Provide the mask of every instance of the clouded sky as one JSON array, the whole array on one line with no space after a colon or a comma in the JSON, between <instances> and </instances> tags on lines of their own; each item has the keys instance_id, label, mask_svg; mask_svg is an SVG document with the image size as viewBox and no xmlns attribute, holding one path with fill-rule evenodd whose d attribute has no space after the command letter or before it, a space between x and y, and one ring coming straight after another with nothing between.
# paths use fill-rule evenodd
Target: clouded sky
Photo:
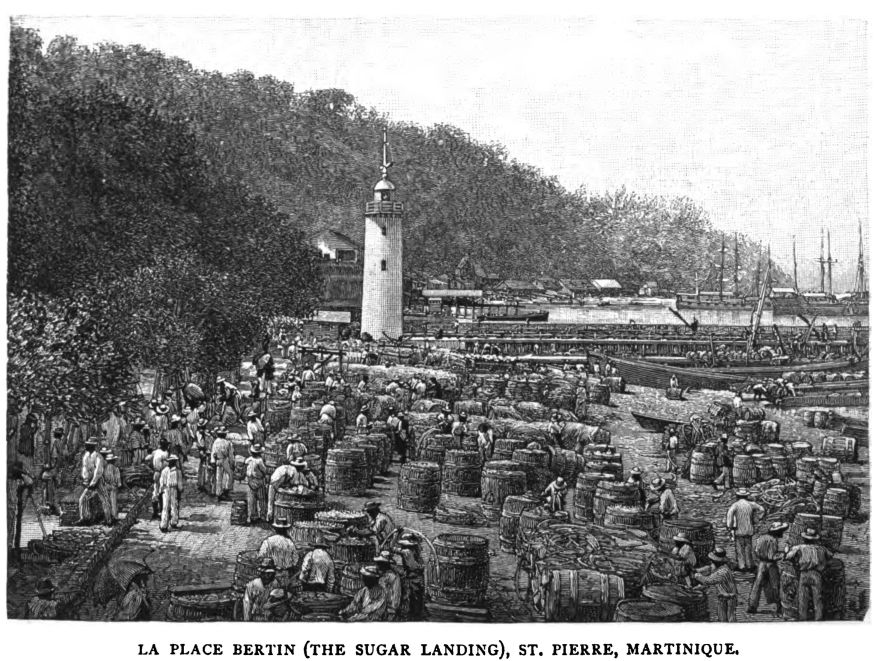
<instances>
[{"instance_id":1,"label":"clouded sky","mask_svg":"<svg viewBox=\"0 0 881 661\"><path fill-rule=\"evenodd\" d=\"M479 140L504 144L512 156L559 178L564 185L600 192L622 186L651 195L690 196L705 207L716 225L772 244L772 255L791 266L791 236L797 235L800 285L816 287L820 231L831 228L837 291L851 288L856 257L858 219L868 226L867 143L868 120L866 31L863 22L727 21L593 21L582 18L527 17L450 19L397 17L392 19L20 18L21 24L39 29L45 41L69 33L88 45L99 42L138 43L191 61L196 67L227 72L244 69L290 81L299 89L339 87L396 120L457 125Z\"/></svg>"}]
</instances>

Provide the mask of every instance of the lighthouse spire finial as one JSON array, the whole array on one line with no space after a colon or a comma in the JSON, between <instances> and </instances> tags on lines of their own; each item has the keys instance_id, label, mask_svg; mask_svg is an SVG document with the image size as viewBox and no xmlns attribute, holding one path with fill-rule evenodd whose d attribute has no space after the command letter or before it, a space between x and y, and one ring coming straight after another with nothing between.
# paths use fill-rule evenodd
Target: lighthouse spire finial
<instances>
[{"instance_id":1,"label":"lighthouse spire finial","mask_svg":"<svg viewBox=\"0 0 881 661\"><path fill-rule=\"evenodd\" d=\"M387 180L389 168L394 164L388 157L387 125L383 130L383 148L381 170L382 178Z\"/></svg>"}]
</instances>

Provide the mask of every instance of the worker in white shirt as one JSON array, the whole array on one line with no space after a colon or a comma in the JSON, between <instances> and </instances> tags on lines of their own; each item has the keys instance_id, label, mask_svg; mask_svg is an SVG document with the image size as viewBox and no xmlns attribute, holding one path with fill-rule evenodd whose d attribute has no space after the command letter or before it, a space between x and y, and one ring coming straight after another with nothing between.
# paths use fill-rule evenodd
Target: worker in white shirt
<instances>
[{"instance_id":1,"label":"worker in white shirt","mask_svg":"<svg viewBox=\"0 0 881 661\"><path fill-rule=\"evenodd\" d=\"M176 455L169 455L168 464L163 470L160 477L160 487L163 497L163 506L159 529L163 532L169 532L169 525L173 528L177 528L179 524L179 502L183 487L183 477L178 465L178 459Z\"/></svg>"},{"instance_id":2,"label":"worker in white shirt","mask_svg":"<svg viewBox=\"0 0 881 661\"><path fill-rule=\"evenodd\" d=\"M246 431L249 441L253 444L262 444L265 430L263 425L256 412L253 411L248 414L248 421L246 427Z\"/></svg>"},{"instance_id":3,"label":"worker in white shirt","mask_svg":"<svg viewBox=\"0 0 881 661\"><path fill-rule=\"evenodd\" d=\"M162 492L160 485L160 479L162 471L167 465L168 458L169 454L168 450L169 442L164 436L159 439L159 448L155 449L146 457L145 461L153 472L153 482L152 505L153 510L152 519L155 520L160 518Z\"/></svg>"}]
</instances>

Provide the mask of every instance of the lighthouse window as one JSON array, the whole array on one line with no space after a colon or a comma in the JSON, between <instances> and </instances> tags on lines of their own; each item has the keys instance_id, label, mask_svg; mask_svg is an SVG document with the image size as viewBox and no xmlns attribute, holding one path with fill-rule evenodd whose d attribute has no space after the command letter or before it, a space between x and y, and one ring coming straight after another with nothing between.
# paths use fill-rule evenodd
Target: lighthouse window
<instances>
[{"instance_id":1,"label":"lighthouse window","mask_svg":"<svg viewBox=\"0 0 881 661\"><path fill-rule=\"evenodd\" d=\"M381 226L381 231L383 236L386 236L387 234L387 227L385 226Z\"/></svg>"},{"instance_id":2,"label":"lighthouse window","mask_svg":"<svg viewBox=\"0 0 881 661\"><path fill-rule=\"evenodd\" d=\"M381 260L381 269L382 271L386 271L387 269L387 264L386 260Z\"/></svg>"}]
</instances>

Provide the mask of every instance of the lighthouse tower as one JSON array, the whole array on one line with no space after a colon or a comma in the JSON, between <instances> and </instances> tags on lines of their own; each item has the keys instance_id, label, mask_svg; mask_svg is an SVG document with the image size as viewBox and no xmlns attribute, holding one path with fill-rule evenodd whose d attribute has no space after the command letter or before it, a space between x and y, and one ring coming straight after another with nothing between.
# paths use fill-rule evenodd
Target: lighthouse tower
<instances>
[{"instance_id":1,"label":"lighthouse tower","mask_svg":"<svg viewBox=\"0 0 881 661\"><path fill-rule=\"evenodd\" d=\"M383 155L381 169L381 180L375 185L373 200L366 203L365 218L364 261L362 301L361 332L370 334L376 341L385 339L384 335L397 340L403 333L402 291L403 287L402 264L402 226L403 204L395 200L395 187L388 177L388 170L394 164L389 160L387 134L383 131Z\"/></svg>"}]
</instances>

